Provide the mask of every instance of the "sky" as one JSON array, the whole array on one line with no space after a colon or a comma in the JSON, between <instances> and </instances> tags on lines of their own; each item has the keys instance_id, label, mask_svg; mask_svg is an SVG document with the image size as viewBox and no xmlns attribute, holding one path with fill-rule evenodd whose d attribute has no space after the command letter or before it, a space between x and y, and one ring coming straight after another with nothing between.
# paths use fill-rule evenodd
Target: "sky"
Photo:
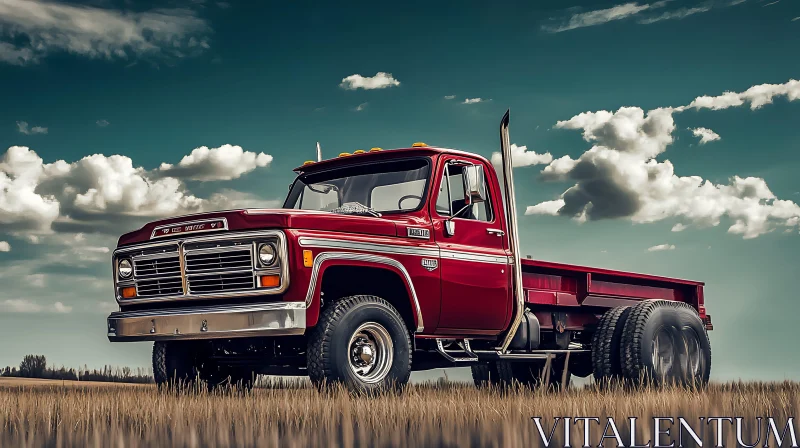
<instances>
[{"instance_id":1,"label":"sky","mask_svg":"<svg viewBox=\"0 0 800 448\"><path fill-rule=\"evenodd\" d=\"M150 343L110 344L105 336L105 316L115 309L109 257L119 235L159 217L224 208L280 206L295 167L314 157L317 140L327 157L355 149L407 147L417 141L491 156L499 149L498 120L510 108L521 245L532 258L688 278L706 282L706 305L714 321L712 377L717 380L800 380L800 357L794 355L800 303L795 286L800 249L800 131L800 59L800 4L798 0L506 2L500 7L484 2L327 3L178 0L166 2L0 0L0 341L0 366L17 365L26 353L44 354L52 365L148 367ZM464 369L448 372L449 378L466 378Z\"/></svg>"}]
</instances>

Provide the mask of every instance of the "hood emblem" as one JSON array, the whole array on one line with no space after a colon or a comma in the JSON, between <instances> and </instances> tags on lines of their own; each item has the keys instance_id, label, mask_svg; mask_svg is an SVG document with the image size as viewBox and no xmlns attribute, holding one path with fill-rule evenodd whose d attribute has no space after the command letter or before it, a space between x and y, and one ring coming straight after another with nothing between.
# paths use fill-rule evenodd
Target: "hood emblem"
<instances>
[{"instance_id":1,"label":"hood emblem","mask_svg":"<svg viewBox=\"0 0 800 448\"><path fill-rule=\"evenodd\" d=\"M226 218L210 218L212 219L199 220L188 222L169 224L155 227L151 235L151 239L176 235L224 230L229 230Z\"/></svg>"},{"instance_id":2,"label":"hood emblem","mask_svg":"<svg viewBox=\"0 0 800 448\"><path fill-rule=\"evenodd\" d=\"M430 239L430 230L425 228L407 227L407 236L413 238L426 239Z\"/></svg>"},{"instance_id":3,"label":"hood emblem","mask_svg":"<svg viewBox=\"0 0 800 448\"><path fill-rule=\"evenodd\" d=\"M423 258L421 261L422 266L426 269L431 272L437 268L438 266L438 260L434 259Z\"/></svg>"}]
</instances>

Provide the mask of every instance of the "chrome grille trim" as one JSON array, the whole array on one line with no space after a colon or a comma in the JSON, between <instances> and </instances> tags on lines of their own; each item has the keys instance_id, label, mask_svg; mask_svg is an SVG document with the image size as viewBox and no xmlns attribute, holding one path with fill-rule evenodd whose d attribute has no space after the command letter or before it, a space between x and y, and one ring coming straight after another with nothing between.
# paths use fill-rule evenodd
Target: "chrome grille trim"
<instances>
[{"instance_id":1,"label":"chrome grille trim","mask_svg":"<svg viewBox=\"0 0 800 448\"><path fill-rule=\"evenodd\" d=\"M204 298L221 298L281 294L289 287L288 253L285 234L277 229L267 231L234 233L186 238L182 240L158 243L149 243L116 249L113 256L116 298L119 304L130 304ZM264 268L259 267L255 258L256 243L261 241L277 244L278 260L274 265ZM134 267L133 279L117 280L116 263L122 257L130 258ZM258 288L260 275L278 274L282 277L278 288ZM125 286L137 286L137 297L125 300L119 296L119 288Z\"/></svg>"}]
</instances>

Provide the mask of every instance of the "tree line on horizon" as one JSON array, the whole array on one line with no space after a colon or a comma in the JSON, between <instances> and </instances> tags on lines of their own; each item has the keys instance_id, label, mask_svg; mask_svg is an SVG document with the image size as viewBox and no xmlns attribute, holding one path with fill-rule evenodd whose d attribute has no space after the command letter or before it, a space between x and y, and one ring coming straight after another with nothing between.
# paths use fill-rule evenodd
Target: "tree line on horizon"
<instances>
[{"instance_id":1,"label":"tree line on horizon","mask_svg":"<svg viewBox=\"0 0 800 448\"><path fill-rule=\"evenodd\" d=\"M52 367L47 365L47 361L44 355L30 355L24 357L18 368L8 366L0 372L1 377L11 377L45 379L81 381L114 382L137 383L154 383L153 375L149 370L140 368L134 369L127 367L114 367L106 365L101 369L90 369L86 366L77 369L63 367Z\"/></svg>"}]
</instances>

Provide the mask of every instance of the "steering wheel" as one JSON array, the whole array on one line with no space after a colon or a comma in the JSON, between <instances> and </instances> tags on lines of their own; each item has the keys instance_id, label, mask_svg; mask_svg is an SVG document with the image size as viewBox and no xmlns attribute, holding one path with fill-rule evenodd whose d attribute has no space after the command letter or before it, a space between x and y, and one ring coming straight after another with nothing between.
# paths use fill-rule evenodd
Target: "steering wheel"
<instances>
[{"instance_id":1,"label":"steering wheel","mask_svg":"<svg viewBox=\"0 0 800 448\"><path fill-rule=\"evenodd\" d=\"M399 210L403 210L402 203L404 200L411 199L417 199L421 202L422 201L422 197L418 195L409 194L401 197L398 202L398 208Z\"/></svg>"}]
</instances>

